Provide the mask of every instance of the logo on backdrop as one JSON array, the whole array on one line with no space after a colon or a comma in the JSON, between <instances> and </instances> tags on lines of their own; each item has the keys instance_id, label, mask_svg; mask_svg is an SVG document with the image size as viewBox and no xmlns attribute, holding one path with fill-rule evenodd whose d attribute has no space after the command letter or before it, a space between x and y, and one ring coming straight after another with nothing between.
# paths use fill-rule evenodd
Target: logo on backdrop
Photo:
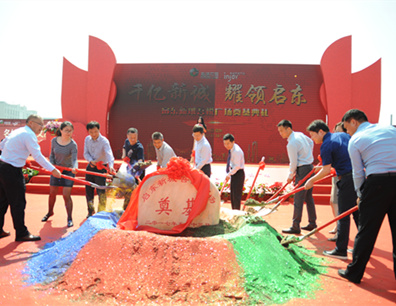
<instances>
[{"instance_id":1,"label":"logo on backdrop","mask_svg":"<svg viewBox=\"0 0 396 306\"><path fill-rule=\"evenodd\" d=\"M230 72L228 73L224 72L224 79L229 81L227 82L230 82L232 80L237 80L240 75L245 75L245 72Z\"/></svg>"},{"instance_id":2,"label":"logo on backdrop","mask_svg":"<svg viewBox=\"0 0 396 306\"><path fill-rule=\"evenodd\" d=\"M190 75L194 77L198 76L199 72L198 69L194 68L193 67L190 71Z\"/></svg>"}]
</instances>

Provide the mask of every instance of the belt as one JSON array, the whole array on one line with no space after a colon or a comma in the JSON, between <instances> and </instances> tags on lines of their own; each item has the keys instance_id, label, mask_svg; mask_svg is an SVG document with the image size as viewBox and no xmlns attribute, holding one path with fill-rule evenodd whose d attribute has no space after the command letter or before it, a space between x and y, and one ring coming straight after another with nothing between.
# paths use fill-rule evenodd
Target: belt
<instances>
[{"instance_id":1,"label":"belt","mask_svg":"<svg viewBox=\"0 0 396 306\"><path fill-rule=\"evenodd\" d=\"M297 169L304 167L311 166L313 165L311 164L305 164L307 165L298 166Z\"/></svg>"},{"instance_id":2,"label":"belt","mask_svg":"<svg viewBox=\"0 0 396 306\"><path fill-rule=\"evenodd\" d=\"M0 163L6 165L6 166L10 166L17 169L22 169L22 167L17 167L10 164L0 159Z\"/></svg>"},{"instance_id":3,"label":"belt","mask_svg":"<svg viewBox=\"0 0 396 306\"><path fill-rule=\"evenodd\" d=\"M371 174L367 177L391 177L396 176L396 172L389 172L387 173Z\"/></svg>"},{"instance_id":4,"label":"belt","mask_svg":"<svg viewBox=\"0 0 396 306\"><path fill-rule=\"evenodd\" d=\"M338 178L340 180L345 177L352 175L352 172L347 173L342 175L339 175Z\"/></svg>"}]
</instances>

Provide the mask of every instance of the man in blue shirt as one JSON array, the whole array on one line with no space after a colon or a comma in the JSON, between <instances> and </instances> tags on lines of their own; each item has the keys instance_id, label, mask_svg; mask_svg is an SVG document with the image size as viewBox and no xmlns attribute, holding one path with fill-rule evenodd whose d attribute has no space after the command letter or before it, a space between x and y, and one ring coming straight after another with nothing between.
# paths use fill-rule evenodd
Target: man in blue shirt
<instances>
[{"instance_id":1,"label":"man in blue shirt","mask_svg":"<svg viewBox=\"0 0 396 306\"><path fill-rule=\"evenodd\" d=\"M360 283L364 273L367 263L370 258L373 248L384 218L387 213L392 234L394 267L394 273L396 279L396 248L395 244L396 240L396 129L391 126L381 126L377 124L370 124L364 112L356 109L350 109L344 116L342 120L348 134L352 136L348 146L348 149L352 164L355 190L358 196L359 214L359 226L355 241L353 253L353 261L348 265L346 270L339 270L338 274L352 282L356 283Z\"/></svg>"},{"instance_id":2,"label":"man in blue shirt","mask_svg":"<svg viewBox=\"0 0 396 306\"><path fill-rule=\"evenodd\" d=\"M287 120L281 120L277 125L280 136L288 141L287 150L290 164L289 165L289 174L287 180L289 184L292 180L295 175L295 184L304 179L313 168L312 161L313 163L313 141L303 133L293 131L291 122ZM301 229L310 231L317 227L316 222L316 211L311 188L310 190L303 190L295 194L294 201L293 223L291 227L282 230L283 233L292 234L300 234ZM307 204L308 220L309 224L306 226L300 229L304 200Z\"/></svg>"},{"instance_id":3,"label":"man in blue shirt","mask_svg":"<svg viewBox=\"0 0 396 306\"><path fill-rule=\"evenodd\" d=\"M307 130L310 134L312 140L317 144L321 144L320 153L323 167L316 175L309 179L305 185L305 189L310 189L316 181L331 173L331 166L335 169L339 179L337 183L338 189L338 214L345 212L356 205L357 196L354 187L352 176L352 167L348 152L348 144L351 137L345 133L330 133L329 128L326 123L321 120L315 120L308 126ZM336 246L334 250L330 251L323 251L324 255L346 260L347 258L347 248L349 239L350 225L350 216L347 216L338 221ZM354 212L353 217L357 227L358 225L358 212Z\"/></svg>"}]
</instances>

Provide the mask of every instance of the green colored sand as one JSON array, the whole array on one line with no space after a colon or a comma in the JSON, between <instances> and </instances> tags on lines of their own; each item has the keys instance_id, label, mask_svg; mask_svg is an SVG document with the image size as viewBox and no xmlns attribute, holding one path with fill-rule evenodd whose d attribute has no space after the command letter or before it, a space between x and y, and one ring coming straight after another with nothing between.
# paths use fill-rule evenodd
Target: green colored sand
<instances>
[{"instance_id":1,"label":"green colored sand","mask_svg":"<svg viewBox=\"0 0 396 306\"><path fill-rule=\"evenodd\" d=\"M249 216L243 216L233 225L223 220L217 225L186 229L180 236L205 237L213 237L225 239L232 243L239 262L244 271L245 290L249 296L248 301L241 301L241 304L261 305L282 304L293 298L314 298L314 292L320 289L319 276L327 272L324 259L313 256L313 252L305 249L297 244L290 244L287 248L281 245L282 236L261 217Z\"/></svg>"},{"instance_id":2,"label":"green colored sand","mask_svg":"<svg viewBox=\"0 0 396 306\"><path fill-rule=\"evenodd\" d=\"M320 289L319 279L319 275L326 272L326 268L322 265L323 259L312 256L312 253L296 245L291 245L287 248L283 247L280 243L282 236L266 222L262 219L256 219L254 220L247 218L245 225L235 232L219 236L231 242L237 255L237 259L244 270L245 284L245 289L249 297L249 304L275 304L284 303L293 298L314 298L314 291Z\"/></svg>"}]
</instances>

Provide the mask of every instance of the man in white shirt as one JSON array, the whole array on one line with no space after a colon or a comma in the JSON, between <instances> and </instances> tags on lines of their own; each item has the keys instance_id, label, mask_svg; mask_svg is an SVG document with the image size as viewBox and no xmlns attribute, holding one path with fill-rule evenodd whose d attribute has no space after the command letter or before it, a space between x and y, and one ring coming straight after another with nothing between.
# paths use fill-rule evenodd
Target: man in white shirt
<instances>
[{"instance_id":1,"label":"man in white shirt","mask_svg":"<svg viewBox=\"0 0 396 306\"><path fill-rule=\"evenodd\" d=\"M193 127L193 137L196 142L195 153L195 161L196 165L195 168L202 171L210 178L211 174L211 167L210 163L213 161L212 156L212 150L209 142L204 135L204 128L198 124Z\"/></svg>"},{"instance_id":2,"label":"man in white shirt","mask_svg":"<svg viewBox=\"0 0 396 306\"><path fill-rule=\"evenodd\" d=\"M390 125L370 124L365 113L357 109L351 109L345 113L342 120L344 128L351 137L348 146L348 150L352 165L352 174L355 190L358 196L359 216L359 223L358 232L354 241L353 258L352 262L348 264L347 268L338 270L340 276L358 284L363 277L365 269L374 248L377 237L386 215L387 214L392 236L392 240L388 243L393 243L393 264L394 276L396 280L396 156L396 129ZM376 275L370 275L373 279Z\"/></svg>"},{"instance_id":3,"label":"man in white shirt","mask_svg":"<svg viewBox=\"0 0 396 306\"><path fill-rule=\"evenodd\" d=\"M85 139L84 146L84 158L89 162L87 166L86 170L90 172L106 173L108 168L111 172L115 172L113 167L114 163L114 156L108 139L100 134L100 127L99 123L95 121L90 121L86 127L89 134ZM87 218L91 216L95 213L94 202L94 188L90 186L85 186L88 213ZM105 190L96 189L99 199L98 212L106 210L106 195ZM85 180L103 186L106 184L106 178L104 177L87 174L86 173Z\"/></svg>"},{"instance_id":4,"label":"man in white shirt","mask_svg":"<svg viewBox=\"0 0 396 306\"><path fill-rule=\"evenodd\" d=\"M161 168L166 168L167 164L172 157L176 157L176 155L173 150L164 140L163 134L159 132L154 132L152 135L153 146L155 147L157 162L157 170Z\"/></svg>"},{"instance_id":5,"label":"man in white shirt","mask_svg":"<svg viewBox=\"0 0 396 306\"><path fill-rule=\"evenodd\" d=\"M287 180L290 184L295 174L295 185L306 176L313 168L312 161L313 163L313 141L306 135L300 132L294 132L292 129L292 123L287 120L281 120L277 125L280 136L288 141L287 149L289 160L289 174ZM294 201L294 205L293 222L291 227L282 230L283 233L292 234L300 234L301 229L310 231L316 228L316 211L312 194L313 188L307 190L303 190L295 194ZM300 228L304 200L307 204L308 219L309 223L307 226Z\"/></svg>"},{"instance_id":6,"label":"man in white shirt","mask_svg":"<svg viewBox=\"0 0 396 306\"><path fill-rule=\"evenodd\" d=\"M15 241L36 241L42 239L30 233L25 225L25 209L26 205L25 188L25 183L22 168L25 164L30 153L36 161L45 169L52 172L52 175L57 178L61 178L61 173L50 163L45 158L42 154L37 140L37 136L43 128L44 123L42 118L37 115L30 115L26 121L26 126L15 130L0 143L0 149L3 153L0 157L0 238L8 237L10 233L3 230L4 222L4 217L9 205L10 207L16 236Z\"/></svg>"},{"instance_id":7,"label":"man in white shirt","mask_svg":"<svg viewBox=\"0 0 396 306\"><path fill-rule=\"evenodd\" d=\"M231 178L230 186L231 200L232 209L240 210L240 207L243 189L245 179L244 166L245 161L244 158L244 154L240 146L235 143L234 135L230 134L225 134L223 138L223 143L228 152L227 164L226 169L227 174L226 178L227 182Z\"/></svg>"}]
</instances>

